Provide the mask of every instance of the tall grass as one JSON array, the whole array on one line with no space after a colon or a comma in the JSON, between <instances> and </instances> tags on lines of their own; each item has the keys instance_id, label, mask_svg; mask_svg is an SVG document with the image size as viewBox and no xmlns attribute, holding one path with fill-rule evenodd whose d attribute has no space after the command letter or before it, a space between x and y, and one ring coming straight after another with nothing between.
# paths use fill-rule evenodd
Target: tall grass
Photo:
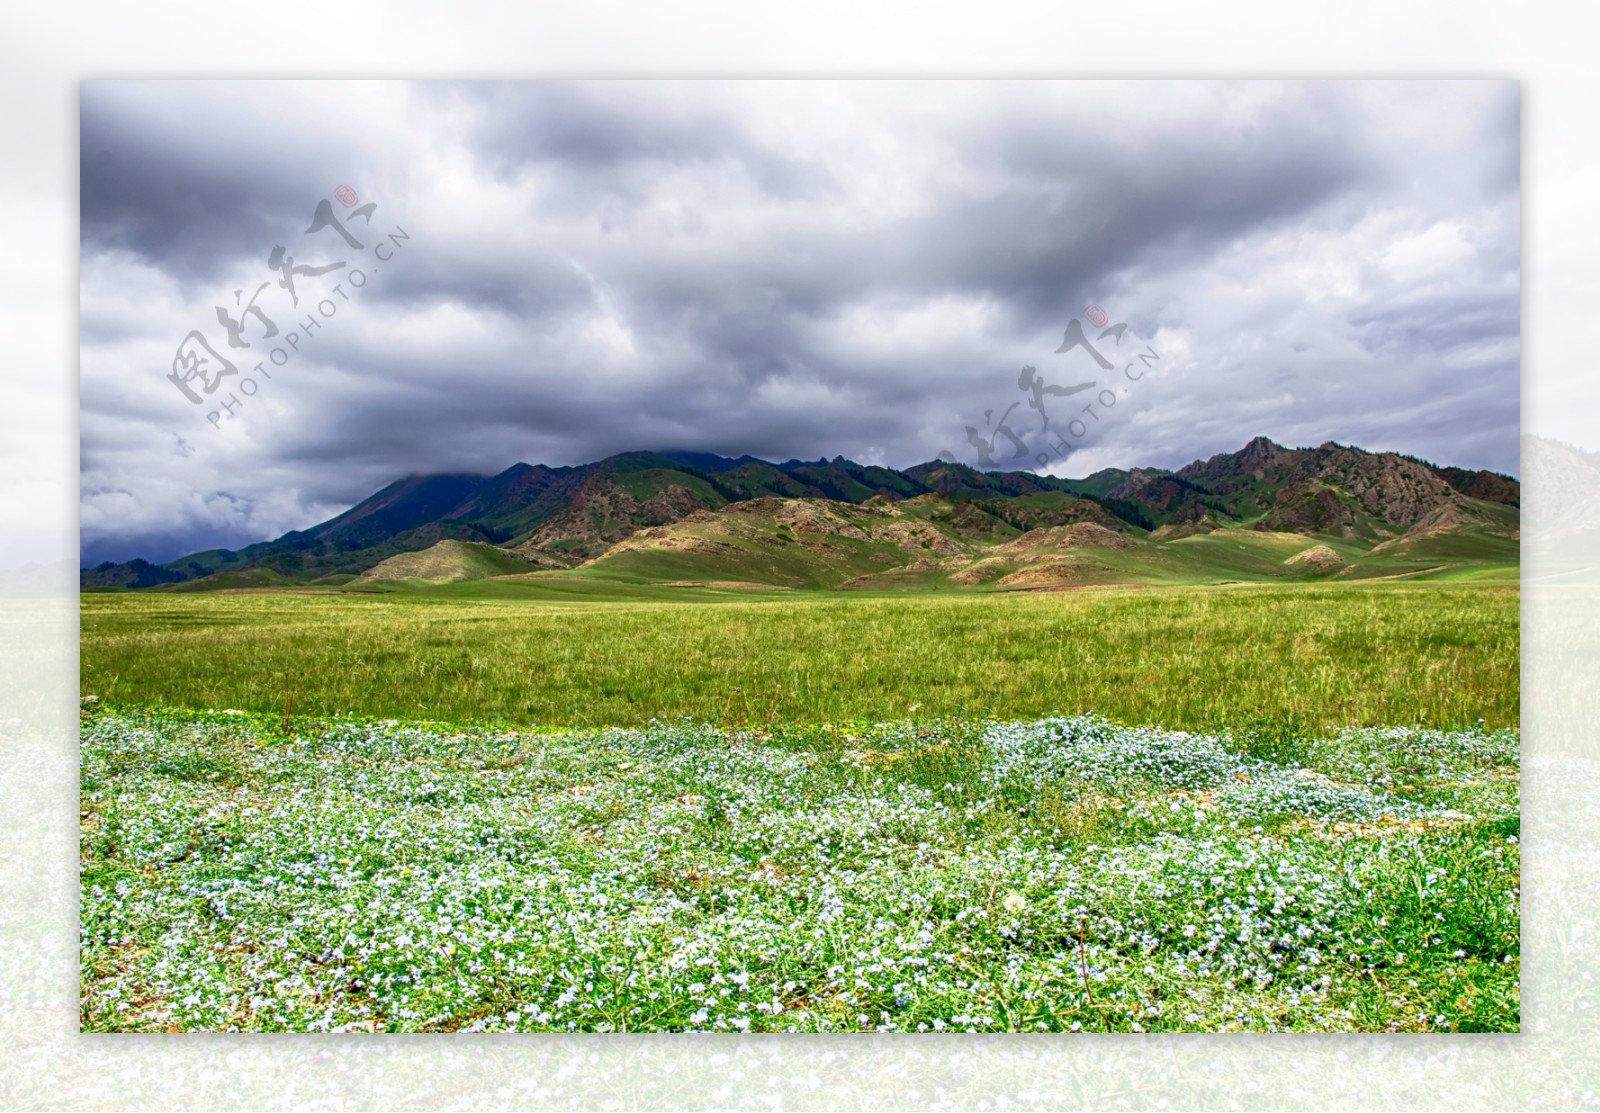
<instances>
[{"instance_id":1,"label":"tall grass","mask_svg":"<svg viewBox=\"0 0 1600 1113\"><path fill-rule=\"evenodd\" d=\"M992 595L862 597L820 594L707 605L610 602L559 605L502 598L454 599L423 595L87 595L82 600L81 687L108 702L282 711L290 692L296 713L501 720L582 726L639 724L658 717L723 718L733 691L756 694L760 718L791 722L948 715L1031 716L1094 710L1124 722L1190 729L1233 727L1271 734L1275 724L1293 723L1295 733L1336 725L1515 725L1519 713L1518 590L1465 583L1152 589Z\"/></svg>"}]
</instances>

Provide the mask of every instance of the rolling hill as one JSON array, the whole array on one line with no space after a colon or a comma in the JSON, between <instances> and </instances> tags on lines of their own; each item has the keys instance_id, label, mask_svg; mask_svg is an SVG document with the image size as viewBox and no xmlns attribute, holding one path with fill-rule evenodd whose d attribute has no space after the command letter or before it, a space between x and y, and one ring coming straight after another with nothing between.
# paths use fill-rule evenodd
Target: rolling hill
<instances>
[{"instance_id":1,"label":"rolling hill","mask_svg":"<svg viewBox=\"0 0 1600 1113\"><path fill-rule=\"evenodd\" d=\"M836 458L778 463L697 453L632 452L574 468L518 464L495 476L413 476L395 481L327 522L238 550L207 550L161 564L135 560L81 571L82 590L182 591L302 586L359 589L529 576L576 576L636 583L735 583L804 589L1029 589L1081 585L1441 574L1469 566L1514 568L1518 559L1520 485L1515 478L1334 444L1292 449L1258 436L1243 448L1177 469L1109 469L1081 479L981 470L941 460L898 470Z\"/></svg>"}]
</instances>

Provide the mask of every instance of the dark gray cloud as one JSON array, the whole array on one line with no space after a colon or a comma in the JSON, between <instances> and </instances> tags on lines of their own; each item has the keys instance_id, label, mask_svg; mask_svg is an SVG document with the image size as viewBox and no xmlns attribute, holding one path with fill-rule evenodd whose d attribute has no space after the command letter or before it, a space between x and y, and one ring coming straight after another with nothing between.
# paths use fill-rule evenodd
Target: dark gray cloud
<instances>
[{"instance_id":1,"label":"dark gray cloud","mask_svg":"<svg viewBox=\"0 0 1600 1113\"><path fill-rule=\"evenodd\" d=\"M157 266L184 283L226 283L235 265L248 258L264 261L271 247L308 225L323 182L306 182L305 161L334 161L332 137L301 134L284 120L276 127L263 127L257 111L218 112L197 89L189 105L184 83L85 82L82 88L80 142L80 238L85 258L109 252L126 252Z\"/></svg>"},{"instance_id":2,"label":"dark gray cloud","mask_svg":"<svg viewBox=\"0 0 1600 1113\"><path fill-rule=\"evenodd\" d=\"M621 198L635 205L650 194L654 180L667 168L701 165L733 170L746 176L763 192L777 198L805 198L837 187L825 165L795 157L748 130L719 107L658 97L659 84L645 80L586 84L473 82L419 86L439 98L459 97L470 106L470 123L464 139L478 165L513 183L530 172L551 171L565 184L570 205L585 209L597 199Z\"/></svg>"},{"instance_id":3,"label":"dark gray cloud","mask_svg":"<svg viewBox=\"0 0 1600 1113\"><path fill-rule=\"evenodd\" d=\"M1514 472L1518 455L1518 94L1512 83L99 83L83 89L82 521L85 558L166 557L207 545L240 545L317 521L408 472L496 472L518 460L564 465L636 448L681 448L780 458L835 455L905 467L947 450L972 459L963 430L1010 408L1036 450L1038 421L1017 389L1018 368L1035 364L1045 379L1130 388L1050 470L1079 475L1106 465L1179 465L1265 434L1289 443L1339 441ZM166 379L178 340L197 327L241 367L222 398L292 330L302 347L215 429ZM274 286L263 297L281 334L270 342L247 320L248 350L224 349L214 310L271 278L266 254L279 244L305 263L345 261L340 271L298 279L299 308ZM1094 302L1131 327L1122 344L1106 343L1119 368L1138 349L1161 357L1136 386L1096 368L1083 352L1055 355L1064 326ZM352 220L360 250L306 229L316 205L344 183L376 206L370 224ZM307 331L301 321L337 296L337 313Z\"/></svg>"}]
</instances>

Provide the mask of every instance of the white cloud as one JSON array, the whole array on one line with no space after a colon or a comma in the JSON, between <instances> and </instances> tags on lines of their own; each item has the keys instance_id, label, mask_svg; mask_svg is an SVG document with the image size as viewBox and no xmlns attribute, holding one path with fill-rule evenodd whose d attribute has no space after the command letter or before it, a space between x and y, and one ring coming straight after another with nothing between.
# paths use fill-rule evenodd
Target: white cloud
<instances>
[{"instance_id":1,"label":"white cloud","mask_svg":"<svg viewBox=\"0 0 1600 1113\"><path fill-rule=\"evenodd\" d=\"M1433 224L1425 231L1394 242L1382 254L1382 267L1397 282L1412 283L1438 276L1474 257L1477 250L1470 241L1462 224L1456 221L1440 221Z\"/></svg>"}]
</instances>

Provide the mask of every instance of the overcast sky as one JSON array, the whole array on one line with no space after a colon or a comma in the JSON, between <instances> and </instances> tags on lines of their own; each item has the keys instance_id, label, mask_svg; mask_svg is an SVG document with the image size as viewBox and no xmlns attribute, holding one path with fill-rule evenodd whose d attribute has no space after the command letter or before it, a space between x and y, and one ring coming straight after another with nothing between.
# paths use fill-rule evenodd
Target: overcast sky
<instances>
[{"instance_id":1,"label":"overcast sky","mask_svg":"<svg viewBox=\"0 0 1600 1113\"><path fill-rule=\"evenodd\" d=\"M1291 446L1335 441L1516 474L1519 424L1519 97L1515 83L920 83L916 82L306 83L93 82L82 86L81 460L83 559L169 558L210 545L238 546L318 522L407 473L495 473L516 462L575 464L631 449L687 449L779 459L836 456L903 467L945 454L980 463L973 440L991 443L994 465L1081 476L1105 466L1178 466L1266 435ZM1080 348L1056 352L1074 319L1111 369ZM1024 366L1066 395L1019 390ZM1127 330L1102 340L1093 305ZM217 309L240 323L233 347Z\"/></svg>"}]
</instances>

